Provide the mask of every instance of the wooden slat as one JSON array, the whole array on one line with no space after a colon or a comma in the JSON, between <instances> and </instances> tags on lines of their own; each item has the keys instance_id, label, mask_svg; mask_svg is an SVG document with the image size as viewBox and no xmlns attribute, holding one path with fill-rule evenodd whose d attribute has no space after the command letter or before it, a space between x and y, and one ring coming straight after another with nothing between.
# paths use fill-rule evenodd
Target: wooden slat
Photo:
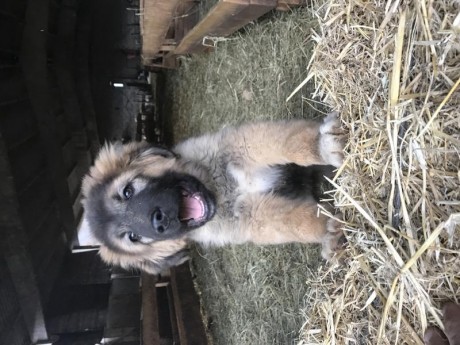
<instances>
[{"instance_id":1,"label":"wooden slat","mask_svg":"<svg viewBox=\"0 0 460 345\"><path fill-rule=\"evenodd\" d=\"M199 10L197 1L187 0L182 0L179 4L176 11L176 15L174 21L174 38L177 42L181 41L186 34L198 23L199 17Z\"/></svg>"},{"instance_id":2,"label":"wooden slat","mask_svg":"<svg viewBox=\"0 0 460 345\"><path fill-rule=\"evenodd\" d=\"M167 291L168 303L171 321L171 329L174 343L180 344L179 330L178 329L177 318L175 309L174 296L171 285L169 283L166 287Z\"/></svg>"},{"instance_id":3,"label":"wooden slat","mask_svg":"<svg viewBox=\"0 0 460 345\"><path fill-rule=\"evenodd\" d=\"M142 316L143 314L142 323L142 339L144 345L155 345L160 344L159 322L158 317L157 297L155 284L157 279L155 276L144 273L142 275Z\"/></svg>"},{"instance_id":4,"label":"wooden slat","mask_svg":"<svg viewBox=\"0 0 460 345\"><path fill-rule=\"evenodd\" d=\"M180 0L143 0L140 7L141 13L141 19L142 49L142 56L147 65L150 59L153 59L160 49L161 45L162 45L172 21L177 6Z\"/></svg>"},{"instance_id":5,"label":"wooden slat","mask_svg":"<svg viewBox=\"0 0 460 345\"><path fill-rule=\"evenodd\" d=\"M139 277L113 278L110 293L107 318L102 343L112 343L117 342L118 344L131 343L140 344L140 332L141 299L139 292Z\"/></svg>"},{"instance_id":6,"label":"wooden slat","mask_svg":"<svg viewBox=\"0 0 460 345\"><path fill-rule=\"evenodd\" d=\"M174 298L174 304L176 313L180 342L181 345L204 345L208 344L203 322L201 316L199 299L194 288L191 274L188 263L186 263L172 269L171 270L171 285Z\"/></svg>"},{"instance_id":7,"label":"wooden slat","mask_svg":"<svg viewBox=\"0 0 460 345\"><path fill-rule=\"evenodd\" d=\"M75 55L79 57L75 61L75 72L76 89L82 113L85 120L85 129L87 133L87 138L92 158L96 155L99 150L100 144L98 133L95 110L93 100L91 87L89 66L91 65L90 60L90 49L93 36L92 27L92 1L78 1L78 23L76 33L76 40Z\"/></svg>"},{"instance_id":8,"label":"wooden slat","mask_svg":"<svg viewBox=\"0 0 460 345\"><path fill-rule=\"evenodd\" d=\"M161 51L167 52L172 51L176 48L175 45L162 45L160 48Z\"/></svg>"},{"instance_id":9,"label":"wooden slat","mask_svg":"<svg viewBox=\"0 0 460 345\"><path fill-rule=\"evenodd\" d=\"M63 160L64 167L64 171L68 176L68 174L72 174L72 170L74 170L76 165L76 152L73 141L69 140L61 147ZM69 188L70 194L71 195L72 195L73 191Z\"/></svg>"},{"instance_id":10,"label":"wooden slat","mask_svg":"<svg viewBox=\"0 0 460 345\"><path fill-rule=\"evenodd\" d=\"M2 134L8 149L10 149L25 142L38 134L38 130L36 127L36 122L30 104L26 99L3 107L0 106L0 127L7 129Z\"/></svg>"},{"instance_id":11,"label":"wooden slat","mask_svg":"<svg viewBox=\"0 0 460 345\"><path fill-rule=\"evenodd\" d=\"M54 194L47 180L47 171L42 169L36 176L21 192L18 196L18 200L20 207L20 213L26 232L31 235L35 233L49 213L51 208L55 206L53 202L54 200Z\"/></svg>"},{"instance_id":12,"label":"wooden slat","mask_svg":"<svg viewBox=\"0 0 460 345\"><path fill-rule=\"evenodd\" d=\"M208 13L183 39L178 46L172 53L177 55L200 52L207 48L201 43L206 36L215 37L227 36L276 7L278 1L274 0L220 0Z\"/></svg>"},{"instance_id":13,"label":"wooden slat","mask_svg":"<svg viewBox=\"0 0 460 345\"><path fill-rule=\"evenodd\" d=\"M21 70L16 66L11 66L11 68L2 68L2 72L0 75L1 79L0 88L0 106L4 104L10 104L8 103L24 100L27 98L27 90L26 86L22 77Z\"/></svg>"},{"instance_id":14,"label":"wooden slat","mask_svg":"<svg viewBox=\"0 0 460 345\"><path fill-rule=\"evenodd\" d=\"M0 208L2 223L2 230L3 238L0 244L0 250L5 259L14 285L21 310L22 317L27 328L28 334L31 342L34 343L40 340L48 339L48 335L45 324L42 303L34 269L29 255L26 248L26 234L18 212L19 208L16 191L13 182L13 175L9 163L7 151L3 141L0 136L0 179L2 182L0 185Z\"/></svg>"},{"instance_id":15,"label":"wooden slat","mask_svg":"<svg viewBox=\"0 0 460 345\"><path fill-rule=\"evenodd\" d=\"M79 151L77 157L76 163L67 178L68 187L72 203L74 202L80 190L81 184L83 177L87 172L91 164L91 156L89 151Z\"/></svg>"},{"instance_id":16,"label":"wooden slat","mask_svg":"<svg viewBox=\"0 0 460 345\"><path fill-rule=\"evenodd\" d=\"M57 140L58 134L56 126L56 116L50 110L53 99L50 95L50 76L47 66L46 37L43 33L43 28L47 29L48 17L48 0L36 0L28 2L25 20L25 25L21 45L21 58L24 78L28 91L32 107L36 117L41 141L40 147L44 148L47 165L48 175L52 183L57 200L60 218L65 228L65 233L68 239L72 238L76 232L76 223L73 214L64 166L61 147Z\"/></svg>"}]
</instances>

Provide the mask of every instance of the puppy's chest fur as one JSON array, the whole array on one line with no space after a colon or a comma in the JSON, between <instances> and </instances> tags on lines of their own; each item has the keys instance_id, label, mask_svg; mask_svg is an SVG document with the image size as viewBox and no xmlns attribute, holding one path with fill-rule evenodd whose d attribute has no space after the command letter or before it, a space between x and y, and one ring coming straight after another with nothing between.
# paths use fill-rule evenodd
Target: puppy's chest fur
<instances>
[{"instance_id":1,"label":"puppy's chest fur","mask_svg":"<svg viewBox=\"0 0 460 345\"><path fill-rule=\"evenodd\" d=\"M243 169L239 162L230 155L221 155L205 162L202 159L200 163L205 165L208 172L208 180L206 184L209 189L215 193L217 200L217 210L214 218L201 228L195 230L190 234L190 238L206 246L220 246L229 243L245 243L248 239L247 229L243 227L245 215L242 215L241 208L251 194L268 192L272 187L270 181L271 177L269 168L258 170Z\"/></svg>"},{"instance_id":2,"label":"puppy's chest fur","mask_svg":"<svg viewBox=\"0 0 460 345\"><path fill-rule=\"evenodd\" d=\"M228 243L243 243L248 241L248 234L244 226L251 217L251 209L258 209L256 203L261 201L265 195L274 194L278 197L289 199L317 199L318 192L325 166L301 166L293 163L277 164L272 165L256 163L244 154L244 149L226 146L226 149L219 149L219 144L207 146L202 145L201 138L193 139L195 146L179 146L178 151L184 159L194 166L193 173L216 195L217 209L214 218L203 226L191 232L189 238L204 245L224 245ZM208 145L210 140L215 140L215 138L207 139Z\"/></svg>"},{"instance_id":3,"label":"puppy's chest fur","mask_svg":"<svg viewBox=\"0 0 460 345\"><path fill-rule=\"evenodd\" d=\"M227 219L235 219L239 217L239 213L238 208L241 201L245 200L248 195L259 193L267 193L273 191L279 183L280 175L279 169L275 167L269 166L256 168L246 163L242 164L240 157L236 158L231 155L222 155L211 161L210 169L211 181L209 181L213 186L216 191L218 206L217 215Z\"/></svg>"}]
</instances>

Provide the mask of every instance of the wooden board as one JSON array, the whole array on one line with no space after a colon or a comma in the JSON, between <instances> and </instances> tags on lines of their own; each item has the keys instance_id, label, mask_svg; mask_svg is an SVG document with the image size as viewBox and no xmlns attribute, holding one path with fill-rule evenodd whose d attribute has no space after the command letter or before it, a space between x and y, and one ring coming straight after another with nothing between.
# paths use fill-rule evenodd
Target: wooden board
<instances>
[{"instance_id":1,"label":"wooden board","mask_svg":"<svg viewBox=\"0 0 460 345\"><path fill-rule=\"evenodd\" d=\"M176 16L174 20L174 38L176 42L180 42L187 33L198 23L199 19L199 2L191 0L182 0L179 4L176 11Z\"/></svg>"},{"instance_id":2,"label":"wooden board","mask_svg":"<svg viewBox=\"0 0 460 345\"><path fill-rule=\"evenodd\" d=\"M162 45L172 21L177 6L180 0L142 0L140 5L141 23L140 23L142 39L142 57L145 64L149 65L149 61L155 57Z\"/></svg>"},{"instance_id":3,"label":"wooden board","mask_svg":"<svg viewBox=\"0 0 460 345\"><path fill-rule=\"evenodd\" d=\"M174 304L176 315L180 341L180 345L207 345L208 343L202 318L201 317L199 298L194 288L192 276L189 267L189 263L185 263L171 269L171 285L174 298Z\"/></svg>"},{"instance_id":4,"label":"wooden board","mask_svg":"<svg viewBox=\"0 0 460 345\"><path fill-rule=\"evenodd\" d=\"M155 284L158 279L154 276L143 272L141 277L142 283L142 340L144 345L153 345L160 344L159 323L158 316L157 299L156 288Z\"/></svg>"},{"instance_id":5,"label":"wooden board","mask_svg":"<svg viewBox=\"0 0 460 345\"><path fill-rule=\"evenodd\" d=\"M222 0L217 3L199 23L187 34L172 53L176 55L201 52L207 48L202 42L205 37L222 37L230 35L240 28L271 10L277 6L277 0Z\"/></svg>"}]
</instances>

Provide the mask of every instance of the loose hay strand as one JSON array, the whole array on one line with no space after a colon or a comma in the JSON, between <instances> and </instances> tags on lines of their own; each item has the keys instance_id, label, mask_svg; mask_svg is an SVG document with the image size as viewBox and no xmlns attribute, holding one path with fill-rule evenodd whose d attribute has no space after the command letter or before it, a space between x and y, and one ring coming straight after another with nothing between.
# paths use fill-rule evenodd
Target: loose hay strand
<instances>
[{"instance_id":1,"label":"loose hay strand","mask_svg":"<svg viewBox=\"0 0 460 345\"><path fill-rule=\"evenodd\" d=\"M335 189L334 201L346 219L345 229L349 242L343 266L334 265L320 272L321 278L307 297L308 305L304 312L306 318L301 345L316 343L329 344L423 344L422 335L428 324L442 326L440 311L443 301L456 300L460 293L460 112L460 37L458 4L452 0L393 1L319 0L314 9L321 26L311 34L315 47L307 79L316 82L314 97L320 98L332 108L340 111L343 125L349 132L345 162L331 183Z\"/></svg>"},{"instance_id":2,"label":"loose hay strand","mask_svg":"<svg viewBox=\"0 0 460 345\"><path fill-rule=\"evenodd\" d=\"M443 107L447 102L452 95L457 89L460 84L460 79L457 80L457 81L436 109L432 116L426 125L420 133L417 138L422 136L425 132L429 130L431 126Z\"/></svg>"}]
</instances>

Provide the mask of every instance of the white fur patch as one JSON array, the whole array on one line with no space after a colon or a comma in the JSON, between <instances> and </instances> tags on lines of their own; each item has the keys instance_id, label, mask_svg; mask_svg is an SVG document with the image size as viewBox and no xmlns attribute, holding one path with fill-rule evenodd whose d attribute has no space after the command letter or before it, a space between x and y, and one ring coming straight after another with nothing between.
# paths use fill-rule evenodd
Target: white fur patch
<instances>
[{"instance_id":1,"label":"white fur patch","mask_svg":"<svg viewBox=\"0 0 460 345\"><path fill-rule=\"evenodd\" d=\"M238 186L242 193L262 193L270 191L274 186L279 178L279 172L275 169L268 167L262 168L257 170L251 174L246 173L243 169L239 168L229 165L228 169L228 173L237 181Z\"/></svg>"}]
</instances>

